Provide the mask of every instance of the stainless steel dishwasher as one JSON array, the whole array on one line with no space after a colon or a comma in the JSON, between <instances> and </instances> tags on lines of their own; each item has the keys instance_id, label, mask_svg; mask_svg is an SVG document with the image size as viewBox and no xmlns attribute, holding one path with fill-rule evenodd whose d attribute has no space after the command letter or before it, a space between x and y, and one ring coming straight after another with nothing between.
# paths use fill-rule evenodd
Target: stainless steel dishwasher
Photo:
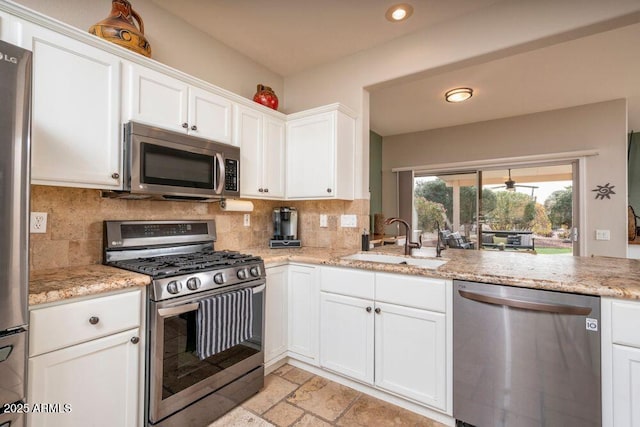
<instances>
[{"instance_id":1,"label":"stainless steel dishwasher","mask_svg":"<svg viewBox=\"0 0 640 427\"><path fill-rule=\"evenodd\" d=\"M600 297L462 281L454 281L453 314L453 413L457 426L506 427L553 426L572 427L601 426L600 333Z\"/></svg>"}]
</instances>

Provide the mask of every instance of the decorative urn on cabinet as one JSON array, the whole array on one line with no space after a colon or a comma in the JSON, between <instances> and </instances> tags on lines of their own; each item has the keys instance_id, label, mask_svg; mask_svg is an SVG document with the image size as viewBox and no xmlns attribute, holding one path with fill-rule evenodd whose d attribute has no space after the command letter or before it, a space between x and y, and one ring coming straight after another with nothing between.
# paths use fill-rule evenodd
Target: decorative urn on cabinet
<instances>
[{"instance_id":1,"label":"decorative urn on cabinet","mask_svg":"<svg viewBox=\"0 0 640 427\"><path fill-rule=\"evenodd\" d=\"M129 0L112 0L112 8L108 17L97 23L89 28L90 33L147 57L151 57L151 47L144 34L144 24L142 19L138 13L133 10Z\"/></svg>"},{"instance_id":2,"label":"decorative urn on cabinet","mask_svg":"<svg viewBox=\"0 0 640 427\"><path fill-rule=\"evenodd\" d=\"M257 86L257 91L253 98L255 102L259 103L275 110L277 110L278 106L278 99L275 93L270 87L259 84Z\"/></svg>"}]
</instances>

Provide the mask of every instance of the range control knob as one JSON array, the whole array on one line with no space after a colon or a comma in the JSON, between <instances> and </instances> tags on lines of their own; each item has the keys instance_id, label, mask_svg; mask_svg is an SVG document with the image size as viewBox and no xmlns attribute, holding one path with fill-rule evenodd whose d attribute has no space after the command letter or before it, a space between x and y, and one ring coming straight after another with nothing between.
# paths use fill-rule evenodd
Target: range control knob
<instances>
[{"instance_id":1,"label":"range control knob","mask_svg":"<svg viewBox=\"0 0 640 427\"><path fill-rule=\"evenodd\" d=\"M247 270L243 268L237 271L237 275L238 279L243 280L245 280L247 277Z\"/></svg>"},{"instance_id":2,"label":"range control knob","mask_svg":"<svg viewBox=\"0 0 640 427\"><path fill-rule=\"evenodd\" d=\"M187 288L191 290L196 290L201 287L201 281L199 278L195 277L192 277L187 280Z\"/></svg>"},{"instance_id":3,"label":"range control knob","mask_svg":"<svg viewBox=\"0 0 640 427\"><path fill-rule=\"evenodd\" d=\"M214 275L213 279L215 283L219 285L224 284L225 280L224 276L222 273L218 273Z\"/></svg>"},{"instance_id":4,"label":"range control knob","mask_svg":"<svg viewBox=\"0 0 640 427\"><path fill-rule=\"evenodd\" d=\"M251 275L251 276L256 277L260 276L260 270L258 266L252 266L249 271Z\"/></svg>"},{"instance_id":5,"label":"range control knob","mask_svg":"<svg viewBox=\"0 0 640 427\"><path fill-rule=\"evenodd\" d=\"M172 281L168 283L167 287L167 291L171 294L175 294L179 293L182 288L182 284L180 282L176 281Z\"/></svg>"}]
</instances>

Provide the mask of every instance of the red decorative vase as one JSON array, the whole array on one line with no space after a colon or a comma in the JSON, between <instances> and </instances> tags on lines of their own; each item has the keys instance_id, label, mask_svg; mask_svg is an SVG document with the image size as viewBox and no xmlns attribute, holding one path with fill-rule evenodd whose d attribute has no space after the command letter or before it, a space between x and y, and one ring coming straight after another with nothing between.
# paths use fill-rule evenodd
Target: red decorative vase
<instances>
[{"instance_id":1,"label":"red decorative vase","mask_svg":"<svg viewBox=\"0 0 640 427\"><path fill-rule=\"evenodd\" d=\"M253 98L254 101L261 104L273 109L277 111L278 105L278 99L276 95L270 87L267 87L261 84L257 84L257 91Z\"/></svg>"}]
</instances>

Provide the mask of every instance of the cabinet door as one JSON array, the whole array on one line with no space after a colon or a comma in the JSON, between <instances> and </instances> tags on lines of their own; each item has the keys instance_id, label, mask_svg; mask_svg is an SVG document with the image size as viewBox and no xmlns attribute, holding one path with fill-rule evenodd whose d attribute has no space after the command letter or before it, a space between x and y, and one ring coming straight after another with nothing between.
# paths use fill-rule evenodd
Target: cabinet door
<instances>
[{"instance_id":1,"label":"cabinet door","mask_svg":"<svg viewBox=\"0 0 640 427\"><path fill-rule=\"evenodd\" d=\"M134 337L139 337L139 328L127 331L35 357L29 359L28 400L31 404L40 403L61 404L61 413L29 413L30 426L38 427L95 426L134 426L138 424L139 368L140 345L130 341ZM70 411L64 412L63 404L69 404Z\"/></svg>"},{"instance_id":2,"label":"cabinet door","mask_svg":"<svg viewBox=\"0 0 640 427\"><path fill-rule=\"evenodd\" d=\"M32 126L32 182L38 184L93 188L122 189L120 122L121 61L115 56L56 33L26 22L22 25L24 42L33 51Z\"/></svg>"},{"instance_id":3,"label":"cabinet door","mask_svg":"<svg viewBox=\"0 0 640 427\"><path fill-rule=\"evenodd\" d=\"M237 105L236 110L236 142L241 146L241 197L264 197L264 189L262 180L263 162L262 125L263 121L262 114L254 110Z\"/></svg>"},{"instance_id":4,"label":"cabinet door","mask_svg":"<svg viewBox=\"0 0 640 427\"><path fill-rule=\"evenodd\" d=\"M265 301L265 363L268 365L272 360L274 361L287 351L287 336L288 332L287 323L288 306L287 301L287 278L288 270L287 266L281 266L267 269Z\"/></svg>"},{"instance_id":5,"label":"cabinet door","mask_svg":"<svg viewBox=\"0 0 640 427\"><path fill-rule=\"evenodd\" d=\"M322 367L350 377L368 384L373 384L374 376L374 323L373 302L368 300L321 292L320 303L320 363Z\"/></svg>"},{"instance_id":6,"label":"cabinet door","mask_svg":"<svg viewBox=\"0 0 640 427\"><path fill-rule=\"evenodd\" d=\"M377 387L396 393L439 409L446 410L446 358L445 314L376 302L375 314L375 383Z\"/></svg>"},{"instance_id":7,"label":"cabinet door","mask_svg":"<svg viewBox=\"0 0 640 427\"><path fill-rule=\"evenodd\" d=\"M126 95L124 121L132 120L180 132L186 132L189 126L188 119L188 85L179 80L136 64L127 64L126 71Z\"/></svg>"},{"instance_id":8,"label":"cabinet door","mask_svg":"<svg viewBox=\"0 0 640 427\"><path fill-rule=\"evenodd\" d=\"M285 194L285 169L284 165L285 141L285 127L283 121L273 118L265 116L264 121L263 158L263 182L265 190L265 195L271 198L284 198Z\"/></svg>"},{"instance_id":9,"label":"cabinet door","mask_svg":"<svg viewBox=\"0 0 640 427\"><path fill-rule=\"evenodd\" d=\"M301 356L303 360L314 365L318 365L318 287L316 279L316 268L298 265L289 265L288 299L289 311L289 351Z\"/></svg>"},{"instance_id":10,"label":"cabinet door","mask_svg":"<svg viewBox=\"0 0 640 427\"><path fill-rule=\"evenodd\" d=\"M233 106L231 101L218 95L206 91L199 88L189 87L189 133L195 136L212 140L223 143L232 144L232 126Z\"/></svg>"},{"instance_id":11,"label":"cabinet door","mask_svg":"<svg viewBox=\"0 0 640 427\"><path fill-rule=\"evenodd\" d=\"M640 427L640 349L627 346L613 345L613 425L617 427Z\"/></svg>"},{"instance_id":12,"label":"cabinet door","mask_svg":"<svg viewBox=\"0 0 640 427\"><path fill-rule=\"evenodd\" d=\"M326 113L300 119L294 120L287 123L287 166L286 170L287 182L287 198L333 198L335 194L335 138L336 132L335 113Z\"/></svg>"}]
</instances>

